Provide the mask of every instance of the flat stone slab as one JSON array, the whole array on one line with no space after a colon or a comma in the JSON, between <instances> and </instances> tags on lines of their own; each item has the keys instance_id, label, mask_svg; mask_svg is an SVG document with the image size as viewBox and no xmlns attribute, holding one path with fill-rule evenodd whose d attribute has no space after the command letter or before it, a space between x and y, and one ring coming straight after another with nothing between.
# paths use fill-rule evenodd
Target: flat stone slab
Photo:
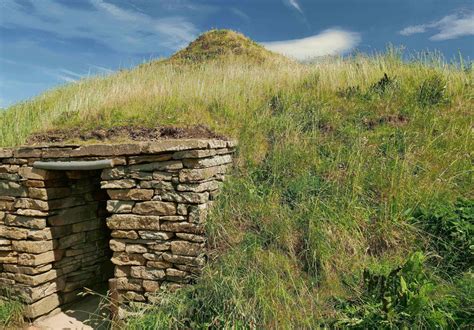
<instances>
[{"instance_id":1,"label":"flat stone slab","mask_svg":"<svg viewBox=\"0 0 474 330\"><path fill-rule=\"evenodd\" d=\"M236 146L237 142L233 140L205 139L162 139L164 140L145 142L133 142L122 143L74 145L68 144L63 145L53 144L36 145L22 146L14 148L0 148L0 158L8 158L12 157L19 158L40 158L44 159L65 158L88 157L109 157L150 154L156 154L161 152L180 151L195 149L218 148L231 148Z\"/></svg>"},{"instance_id":2,"label":"flat stone slab","mask_svg":"<svg viewBox=\"0 0 474 330\"><path fill-rule=\"evenodd\" d=\"M90 296L72 305L67 309L51 316L45 317L33 323L33 325L28 329L87 329L108 329L108 320L107 322L108 315L107 311L101 308L101 298L98 296Z\"/></svg>"}]
</instances>

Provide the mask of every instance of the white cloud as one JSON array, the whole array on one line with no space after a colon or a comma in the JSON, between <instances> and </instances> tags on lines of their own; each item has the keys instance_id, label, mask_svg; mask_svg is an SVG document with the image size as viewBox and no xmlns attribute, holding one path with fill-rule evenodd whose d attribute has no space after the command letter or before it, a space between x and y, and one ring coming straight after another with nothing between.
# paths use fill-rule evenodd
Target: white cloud
<instances>
[{"instance_id":1,"label":"white cloud","mask_svg":"<svg viewBox=\"0 0 474 330\"><path fill-rule=\"evenodd\" d=\"M438 31L428 39L438 41L458 38L463 36L474 35L474 12L458 12L454 14L448 15L437 21L426 24L415 25L406 27L399 32L401 35L408 36L419 33L424 33L433 30Z\"/></svg>"},{"instance_id":2,"label":"white cloud","mask_svg":"<svg viewBox=\"0 0 474 330\"><path fill-rule=\"evenodd\" d=\"M282 41L270 42L264 42L263 45L268 49L287 56L300 60L307 60L316 57L330 55L334 55L344 53L354 48L361 40L359 33L351 32L339 29L328 29L316 35L306 38Z\"/></svg>"},{"instance_id":3,"label":"white cloud","mask_svg":"<svg viewBox=\"0 0 474 330\"><path fill-rule=\"evenodd\" d=\"M426 25L417 25L415 26L409 26L400 31L399 33L402 35L408 36L414 34L427 32L426 31L427 28Z\"/></svg>"},{"instance_id":4,"label":"white cloud","mask_svg":"<svg viewBox=\"0 0 474 330\"><path fill-rule=\"evenodd\" d=\"M18 1L13 1L2 4L2 16L0 22L0 26L12 28L18 27L39 30L54 34L63 39L82 38L92 39L99 43L117 51L134 53L149 52L158 52L164 50L176 50L194 39L198 31L192 23L182 16L172 16L155 18L131 8L123 8L103 0L88 0L94 9L82 9L65 5L54 0L31 1L33 9L26 10Z\"/></svg>"}]
</instances>

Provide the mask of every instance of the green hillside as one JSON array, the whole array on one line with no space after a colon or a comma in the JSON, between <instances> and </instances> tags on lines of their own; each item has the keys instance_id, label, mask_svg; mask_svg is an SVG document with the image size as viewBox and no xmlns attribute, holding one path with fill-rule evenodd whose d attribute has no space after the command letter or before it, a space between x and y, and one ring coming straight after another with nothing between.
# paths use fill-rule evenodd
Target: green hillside
<instances>
[{"instance_id":1,"label":"green hillside","mask_svg":"<svg viewBox=\"0 0 474 330\"><path fill-rule=\"evenodd\" d=\"M90 78L49 91L29 101L17 104L0 113L0 147L23 144L31 133L50 129L80 127L87 129L128 125L206 125L218 133L239 139L239 146L234 173L229 177L208 225L210 240L210 262L197 285L173 294L164 293L161 305L142 310L126 324L131 329L188 328L313 328L317 326L368 328L467 328L474 324L474 280L473 276L474 254L473 146L474 72L472 65L456 67L431 56L404 62L393 48L381 55L326 59L312 64L300 64L271 53L240 35L229 31L211 31L168 60L161 60L103 77Z\"/></svg>"}]
</instances>

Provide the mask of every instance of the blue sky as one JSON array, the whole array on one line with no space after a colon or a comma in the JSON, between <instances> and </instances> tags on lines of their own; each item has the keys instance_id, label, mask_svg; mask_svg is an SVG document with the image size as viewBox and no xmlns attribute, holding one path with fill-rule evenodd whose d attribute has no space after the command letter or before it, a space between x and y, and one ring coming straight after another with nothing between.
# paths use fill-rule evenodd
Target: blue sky
<instances>
[{"instance_id":1,"label":"blue sky","mask_svg":"<svg viewBox=\"0 0 474 330\"><path fill-rule=\"evenodd\" d=\"M411 52L437 49L448 59L453 59L460 51L465 58L474 59L474 1L470 0L284 0L24 0L0 0L0 107L5 107L38 94L51 87L66 83L71 83L89 75L110 73L120 68L128 68L149 59L168 56L191 41L201 33L212 28L228 28L240 31L269 48L299 59L304 59L331 54L346 54L356 50L369 53L384 50L387 44L403 45Z\"/></svg>"}]
</instances>

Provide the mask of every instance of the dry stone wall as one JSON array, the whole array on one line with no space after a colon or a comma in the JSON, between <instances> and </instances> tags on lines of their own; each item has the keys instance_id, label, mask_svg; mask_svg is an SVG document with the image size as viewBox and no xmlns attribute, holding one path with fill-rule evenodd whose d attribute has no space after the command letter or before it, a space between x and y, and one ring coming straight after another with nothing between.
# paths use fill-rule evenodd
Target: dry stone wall
<instances>
[{"instance_id":1,"label":"dry stone wall","mask_svg":"<svg viewBox=\"0 0 474 330\"><path fill-rule=\"evenodd\" d=\"M173 289L192 282L199 275L206 260L206 239L204 228L207 215L218 193L225 175L231 165L235 141L190 139L111 145L72 145L27 147L14 149L0 149L0 287L19 296L27 305L25 316L35 318L55 311L78 298L84 287L93 289L108 279L111 297L120 307L132 302L153 302L157 291L163 288ZM36 168L37 161L48 162L94 161L102 159L111 160L109 168L83 171L79 167L72 170L46 170Z\"/></svg>"}]
</instances>

